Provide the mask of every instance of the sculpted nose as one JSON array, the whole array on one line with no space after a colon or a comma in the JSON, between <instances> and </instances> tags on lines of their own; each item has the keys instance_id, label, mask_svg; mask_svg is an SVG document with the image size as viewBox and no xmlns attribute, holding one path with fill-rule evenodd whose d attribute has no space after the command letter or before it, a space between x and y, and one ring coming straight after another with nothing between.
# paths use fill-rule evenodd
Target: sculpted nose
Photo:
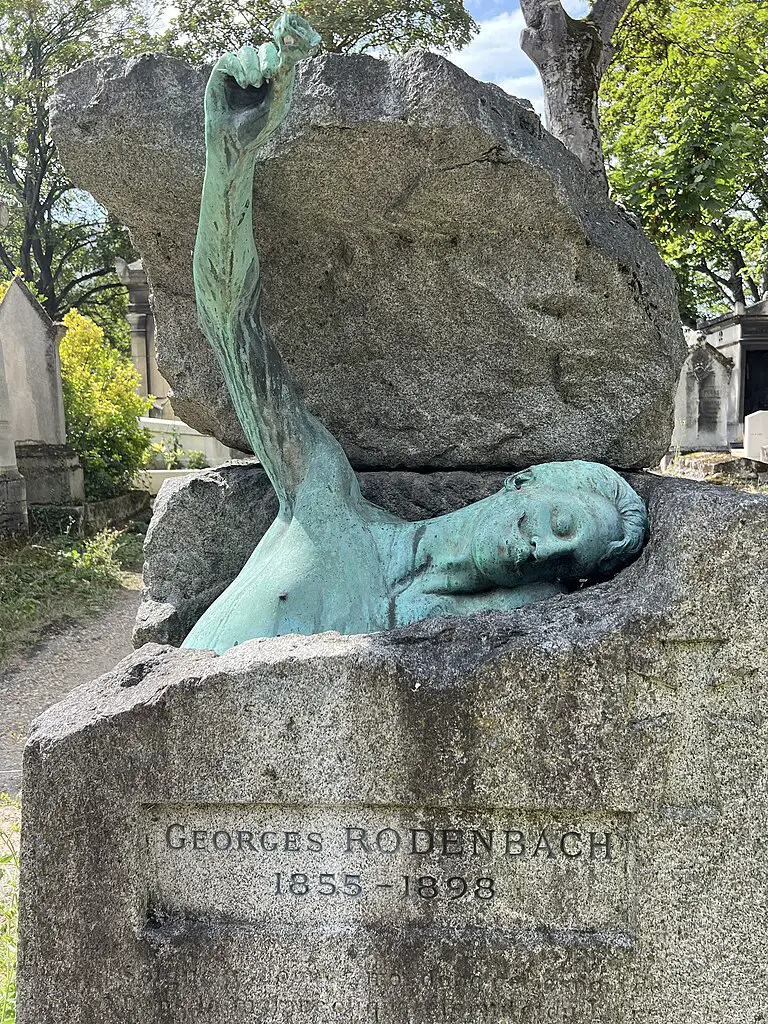
<instances>
[{"instance_id":1,"label":"sculpted nose","mask_svg":"<svg viewBox=\"0 0 768 1024\"><path fill-rule=\"evenodd\" d=\"M577 543L575 538L562 538L554 536L541 537L534 534L530 539L531 557L537 561L541 561L558 556L562 556L575 550Z\"/></svg>"}]
</instances>

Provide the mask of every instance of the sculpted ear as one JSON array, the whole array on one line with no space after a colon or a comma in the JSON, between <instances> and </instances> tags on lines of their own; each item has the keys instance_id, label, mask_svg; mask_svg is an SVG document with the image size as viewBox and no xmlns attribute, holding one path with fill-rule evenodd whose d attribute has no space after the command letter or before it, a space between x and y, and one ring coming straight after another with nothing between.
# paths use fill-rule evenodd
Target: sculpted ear
<instances>
[{"instance_id":1,"label":"sculpted ear","mask_svg":"<svg viewBox=\"0 0 768 1024\"><path fill-rule=\"evenodd\" d=\"M524 484L532 481L534 476L532 468L515 474L507 478L504 483L504 488L511 490L519 490Z\"/></svg>"}]
</instances>

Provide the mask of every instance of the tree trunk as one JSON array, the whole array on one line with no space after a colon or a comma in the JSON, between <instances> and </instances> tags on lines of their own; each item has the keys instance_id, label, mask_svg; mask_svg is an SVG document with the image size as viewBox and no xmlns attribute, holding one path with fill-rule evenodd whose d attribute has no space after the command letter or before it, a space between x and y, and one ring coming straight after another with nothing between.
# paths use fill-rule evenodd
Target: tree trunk
<instances>
[{"instance_id":1,"label":"tree trunk","mask_svg":"<svg viewBox=\"0 0 768 1024\"><path fill-rule=\"evenodd\" d=\"M581 20L571 18L562 7L560 0L521 0L521 9L526 22L521 39L522 48L538 67L544 88L547 129L578 157L604 192L608 190L601 140L598 113L598 91L602 76L612 57L611 39L630 0L597 0L589 16Z\"/></svg>"},{"instance_id":2,"label":"tree trunk","mask_svg":"<svg viewBox=\"0 0 768 1024\"><path fill-rule=\"evenodd\" d=\"M738 314L744 313L747 305L744 287L744 261L741 253L734 251L730 263L730 284L734 302L734 311Z\"/></svg>"}]
</instances>

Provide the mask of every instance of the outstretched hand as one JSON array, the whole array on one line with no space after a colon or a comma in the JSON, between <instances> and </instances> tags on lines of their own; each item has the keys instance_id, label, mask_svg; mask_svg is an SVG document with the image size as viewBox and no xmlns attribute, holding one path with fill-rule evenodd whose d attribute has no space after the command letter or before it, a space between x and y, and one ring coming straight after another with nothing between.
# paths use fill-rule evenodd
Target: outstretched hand
<instances>
[{"instance_id":1,"label":"outstretched hand","mask_svg":"<svg viewBox=\"0 0 768 1024\"><path fill-rule=\"evenodd\" d=\"M214 67L207 85L205 103L207 144L227 140L241 151L258 144L275 128L287 111L296 63L311 54L321 42L320 37L303 17L287 12L279 18L273 29L273 41L257 47L244 46L236 53L223 54ZM276 88L285 95L274 96Z\"/></svg>"}]
</instances>

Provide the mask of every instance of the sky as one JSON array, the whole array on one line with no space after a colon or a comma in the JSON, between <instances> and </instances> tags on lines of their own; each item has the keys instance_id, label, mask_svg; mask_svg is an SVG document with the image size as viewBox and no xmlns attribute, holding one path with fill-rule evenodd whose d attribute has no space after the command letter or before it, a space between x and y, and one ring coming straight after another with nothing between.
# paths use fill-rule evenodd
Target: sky
<instances>
[{"instance_id":1,"label":"sky","mask_svg":"<svg viewBox=\"0 0 768 1024\"><path fill-rule=\"evenodd\" d=\"M524 23L518 4L510 0L467 0L466 5L480 27L480 31L468 46L450 55L453 61L477 79L496 83L513 95L531 100L541 114L542 108L542 91L539 76L533 64L520 48L519 39ZM581 17L587 13L588 5L586 0L563 0L565 8L574 16Z\"/></svg>"}]
</instances>

